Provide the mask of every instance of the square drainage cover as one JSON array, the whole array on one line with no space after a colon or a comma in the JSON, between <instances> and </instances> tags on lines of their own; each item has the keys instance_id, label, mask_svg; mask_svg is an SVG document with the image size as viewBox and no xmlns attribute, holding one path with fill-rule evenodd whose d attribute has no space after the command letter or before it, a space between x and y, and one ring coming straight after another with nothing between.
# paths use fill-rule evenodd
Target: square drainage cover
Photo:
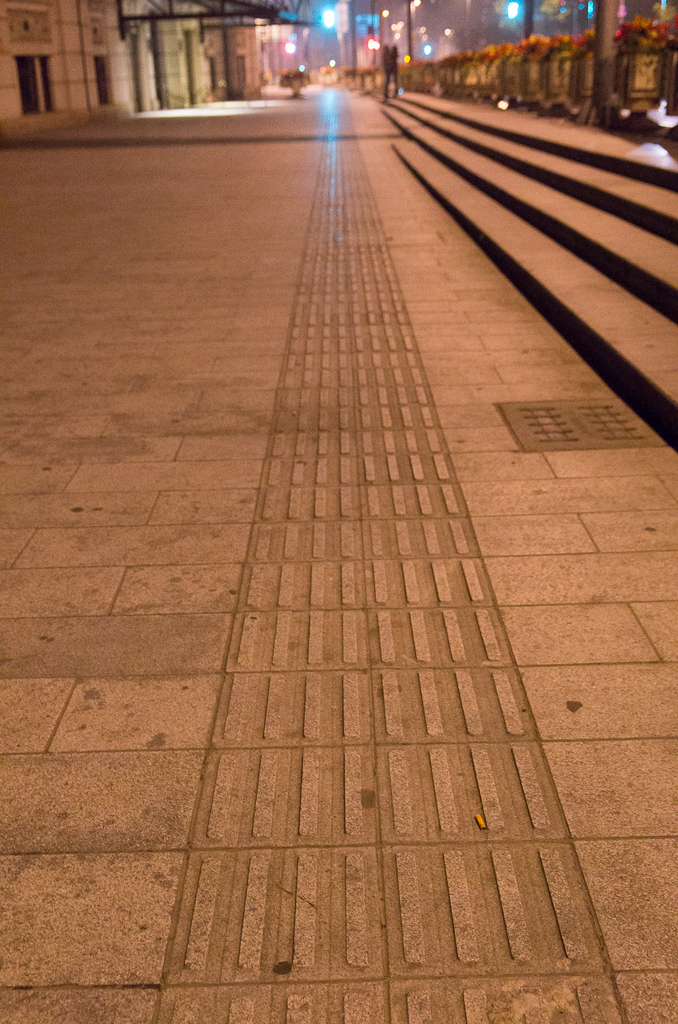
<instances>
[{"instance_id":1,"label":"square drainage cover","mask_svg":"<svg viewBox=\"0 0 678 1024\"><path fill-rule=\"evenodd\" d=\"M665 443L649 426L622 403L581 401L547 401L543 402L516 402L500 403L499 407L510 428L525 451L548 451L582 449L662 447Z\"/></svg>"}]
</instances>

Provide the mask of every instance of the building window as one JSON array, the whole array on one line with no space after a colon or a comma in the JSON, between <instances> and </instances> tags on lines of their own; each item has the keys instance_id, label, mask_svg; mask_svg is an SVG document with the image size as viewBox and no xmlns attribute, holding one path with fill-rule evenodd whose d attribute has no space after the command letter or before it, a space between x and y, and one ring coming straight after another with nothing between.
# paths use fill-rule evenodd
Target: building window
<instances>
[{"instance_id":1,"label":"building window","mask_svg":"<svg viewBox=\"0 0 678 1024\"><path fill-rule=\"evenodd\" d=\"M97 93L99 105L106 105L110 103L110 94L106 58L100 55L95 55L94 59Z\"/></svg>"},{"instance_id":2,"label":"building window","mask_svg":"<svg viewBox=\"0 0 678 1024\"><path fill-rule=\"evenodd\" d=\"M15 56L19 85L22 109L23 114L36 113L53 110L52 94L49 71L49 56Z\"/></svg>"}]
</instances>

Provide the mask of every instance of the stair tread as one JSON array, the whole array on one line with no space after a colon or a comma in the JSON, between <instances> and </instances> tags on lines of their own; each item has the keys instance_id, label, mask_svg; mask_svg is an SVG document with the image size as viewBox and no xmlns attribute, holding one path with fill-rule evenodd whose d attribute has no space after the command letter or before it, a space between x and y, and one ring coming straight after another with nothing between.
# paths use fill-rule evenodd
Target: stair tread
<instances>
[{"instance_id":1,"label":"stair tread","mask_svg":"<svg viewBox=\"0 0 678 1024\"><path fill-rule=\"evenodd\" d=\"M400 123L405 123L409 130L437 150L462 164L474 173L518 198L553 217L667 284L671 288L678 288L678 250L673 244L617 217L574 198L501 165L489 158L468 150L461 144L441 136L432 129L426 128L402 111L395 118Z\"/></svg>"},{"instance_id":2,"label":"stair tread","mask_svg":"<svg viewBox=\"0 0 678 1024\"><path fill-rule=\"evenodd\" d=\"M648 156L638 144L596 128L583 127L561 122L553 123L543 118L537 125L533 116L515 111L497 111L476 105L434 97L429 94L406 92L400 97L426 106L452 118L469 121L487 133L511 133L514 137L511 141L523 141L527 146L545 151L550 148L559 150L559 155L594 166L601 166L642 182L648 182L665 190L678 191L678 163L668 153L662 163Z\"/></svg>"},{"instance_id":3,"label":"stair tread","mask_svg":"<svg viewBox=\"0 0 678 1024\"><path fill-rule=\"evenodd\" d=\"M678 221L678 197L672 192L655 185L636 181L619 174L576 162L572 159L536 150L523 144L494 136L459 122L450 123L450 119L438 114L437 109L425 102L428 114L442 127L497 151L594 187ZM403 109L402 102L415 106L423 115L421 96L415 100L407 94L391 105Z\"/></svg>"},{"instance_id":4,"label":"stair tread","mask_svg":"<svg viewBox=\"0 0 678 1024\"><path fill-rule=\"evenodd\" d=\"M449 202L540 282L552 294L632 364L678 406L678 327L646 304L639 300L584 261L455 174L426 152L415 141L403 140L393 144L394 148Z\"/></svg>"}]
</instances>

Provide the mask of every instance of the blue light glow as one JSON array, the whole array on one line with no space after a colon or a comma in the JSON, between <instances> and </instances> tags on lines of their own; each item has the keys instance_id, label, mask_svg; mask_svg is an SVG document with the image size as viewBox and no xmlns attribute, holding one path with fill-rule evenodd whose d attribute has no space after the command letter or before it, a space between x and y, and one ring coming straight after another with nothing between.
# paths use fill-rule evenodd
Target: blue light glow
<instances>
[{"instance_id":1,"label":"blue light glow","mask_svg":"<svg viewBox=\"0 0 678 1024\"><path fill-rule=\"evenodd\" d=\"M517 18L519 13L519 4L516 0L512 0L508 4L506 9L507 17L510 20Z\"/></svg>"},{"instance_id":2,"label":"blue light glow","mask_svg":"<svg viewBox=\"0 0 678 1024\"><path fill-rule=\"evenodd\" d=\"M588 0L587 7L587 16L589 19L593 18L594 14L595 5L593 0Z\"/></svg>"},{"instance_id":3,"label":"blue light glow","mask_svg":"<svg viewBox=\"0 0 678 1024\"><path fill-rule=\"evenodd\" d=\"M426 56L430 56L432 52L432 46L429 44L427 44L423 46L423 54Z\"/></svg>"},{"instance_id":4,"label":"blue light glow","mask_svg":"<svg viewBox=\"0 0 678 1024\"><path fill-rule=\"evenodd\" d=\"M322 11L322 18L323 24L325 28L330 29L335 26L335 12L333 8L328 8Z\"/></svg>"}]
</instances>

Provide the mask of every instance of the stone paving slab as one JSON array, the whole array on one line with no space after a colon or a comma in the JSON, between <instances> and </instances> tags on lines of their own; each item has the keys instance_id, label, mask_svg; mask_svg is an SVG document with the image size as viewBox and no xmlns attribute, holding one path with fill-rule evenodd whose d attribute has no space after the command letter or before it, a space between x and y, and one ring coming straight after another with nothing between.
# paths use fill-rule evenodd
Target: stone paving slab
<instances>
[{"instance_id":1,"label":"stone paving slab","mask_svg":"<svg viewBox=\"0 0 678 1024\"><path fill-rule=\"evenodd\" d=\"M203 146L194 127L154 127L151 136L178 133L183 145L145 147L135 121L135 147L50 149L48 160L65 202L35 295L36 317L22 316L21 289L12 284L16 369L0 457L8 614L2 621L0 748L4 776L0 868L6 893L0 996L2 1024L514 1024L664 1024L674 1013L675 766L673 537L677 504L673 452L524 453L494 403L607 390L417 185L392 153L377 104L328 92L266 112L266 122L232 118ZM2 155L12 174L47 189L45 155L14 150ZM100 269L82 225L115 197L122 222L105 224ZM134 202L120 191L132 179L145 183ZM31 213L23 228L30 234L51 222ZM75 172L90 175L86 190L66 187ZM25 373L38 365L33 398ZM80 247L78 277L66 275ZM154 202L173 219L150 217ZM198 165L205 191L192 190Z\"/></svg>"}]
</instances>

